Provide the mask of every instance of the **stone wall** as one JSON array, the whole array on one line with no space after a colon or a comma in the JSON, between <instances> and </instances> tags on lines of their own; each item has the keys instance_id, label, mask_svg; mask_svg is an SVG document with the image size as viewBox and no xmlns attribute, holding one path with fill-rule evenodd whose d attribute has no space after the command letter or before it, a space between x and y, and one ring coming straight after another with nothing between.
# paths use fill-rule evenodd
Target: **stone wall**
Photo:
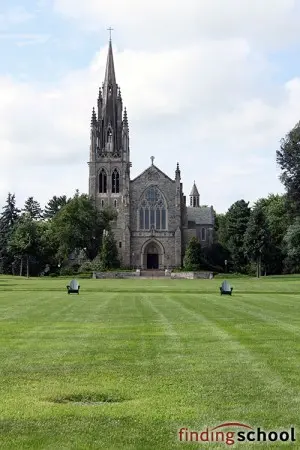
<instances>
[{"instance_id":1,"label":"stone wall","mask_svg":"<svg viewBox=\"0 0 300 450\"><path fill-rule=\"evenodd\" d=\"M210 272L172 272L171 274L171 278L174 279L211 279L213 278L213 274Z\"/></svg>"},{"instance_id":2,"label":"stone wall","mask_svg":"<svg viewBox=\"0 0 300 450\"><path fill-rule=\"evenodd\" d=\"M104 272L93 272L92 277L92 278L97 279L109 279L116 278L120 279L129 278L133 278L140 277L140 271L138 270L135 272L121 272L123 271L117 272L108 272L110 271Z\"/></svg>"}]
</instances>

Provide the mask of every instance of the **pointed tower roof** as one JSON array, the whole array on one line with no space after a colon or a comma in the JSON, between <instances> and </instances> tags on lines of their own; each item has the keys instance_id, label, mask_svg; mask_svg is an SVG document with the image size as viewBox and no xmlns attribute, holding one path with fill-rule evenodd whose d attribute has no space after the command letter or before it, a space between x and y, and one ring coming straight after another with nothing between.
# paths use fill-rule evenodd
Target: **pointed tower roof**
<instances>
[{"instance_id":1,"label":"pointed tower roof","mask_svg":"<svg viewBox=\"0 0 300 450\"><path fill-rule=\"evenodd\" d=\"M195 183L195 180L191 191L190 196L199 196L199 193L197 187Z\"/></svg>"},{"instance_id":2,"label":"pointed tower roof","mask_svg":"<svg viewBox=\"0 0 300 450\"><path fill-rule=\"evenodd\" d=\"M109 43L108 54L107 59L105 76L104 83L104 87L109 85L110 84L116 84L116 79L115 74L114 63L112 47L112 42L110 38Z\"/></svg>"}]
</instances>

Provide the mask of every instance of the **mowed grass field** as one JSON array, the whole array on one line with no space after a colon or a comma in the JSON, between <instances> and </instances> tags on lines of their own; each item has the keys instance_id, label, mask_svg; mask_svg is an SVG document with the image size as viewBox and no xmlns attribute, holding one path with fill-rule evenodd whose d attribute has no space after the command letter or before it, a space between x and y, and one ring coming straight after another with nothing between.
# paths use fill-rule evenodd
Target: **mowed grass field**
<instances>
[{"instance_id":1,"label":"mowed grass field","mask_svg":"<svg viewBox=\"0 0 300 450\"><path fill-rule=\"evenodd\" d=\"M251 279L230 279L234 287L233 296L219 296L220 280L80 280L81 295L67 295L65 279L27 279L0 277L0 449L52 449L150 450L226 448L225 444L187 443L178 441L178 429L184 427L199 431L225 422L236 421L269 430L289 429L295 425L297 440L295 444L260 444L261 448L300 448L300 387L300 278L290 277ZM234 448L253 449L259 445L243 443Z\"/></svg>"}]
</instances>

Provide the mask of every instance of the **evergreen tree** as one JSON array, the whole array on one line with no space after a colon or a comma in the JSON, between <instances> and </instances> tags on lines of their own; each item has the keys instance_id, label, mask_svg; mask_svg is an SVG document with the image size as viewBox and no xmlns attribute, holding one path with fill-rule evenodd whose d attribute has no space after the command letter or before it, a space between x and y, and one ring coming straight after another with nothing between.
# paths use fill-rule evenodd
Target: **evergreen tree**
<instances>
[{"instance_id":1,"label":"evergreen tree","mask_svg":"<svg viewBox=\"0 0 300 450\"><path fill-rule=\"evenodd\" d=\"M201 249L201 245L199 241L196 237L193 237L190 241L187 247L184 258L183 265L186 270L191 271L197 271L201 269L202 257Z\"/></svg>"},{"instance_id":2,"label":"evergreen tree","mask_svg":"<svg viewBox=\"0 0 300 450\"><path fill-rule=\"evenodd\" d=\"M8 248L8 243L14 226L17 222L19 218L20 210L16 206L16 202L14 194L9 193L6 201L6 205L2 208L3 210L0 217L0 273L12 273L12 265L15 259L13 254L11 254Z\"/></svg>"},{"instance_id":3,"label":"evergreen tree","mask_svg":"<svg viewBox=\"0 0 300 450\"><path fill-rule=\"evenodd\" d=\"M246 231L250 215L249 202L245 202L245 200L239 200L231 206L226 214L227 230L227 234L228 238L227 243L227 247L231 253L231 257L232 267L235 272L245 272L247 265L247 259L244 253L243 245L244 243L244 235Z\"/></svg>"},{"instance_id":4,"label":"evergreen tree","mask_svg":"<svg viewBox=\"0 0 300 450\"><path fill-rule=\"evenodd\" d=\"M67 199L66 195L63 195L63 196L56 197L58 196L53 196L53 198L49 200L45 208L44 214L44 218L48 219L52 219L70 200Z\"/></svg>"},{"instance_id":5,"label":"evergreen tree","mask_svg":"<svg viewBox=\"0 0 300 450\"><path fill-rule=\"evenodd\" d=\"M118 253L117 245L112 232L110 231L104 231L104 235L103 237L101 253L100 252L101 268L103 270L107 270L111 269L118 268L120 267L120 263Z\"/></svg>"},{"instance_id":6,"label":"evergreen tree","mask_svg":"<svg viewBox=\"0 0 300 450\"><path fill-rule=\"evenodd\" d=\"M42 217L42 212L41 207L39 202L35 200L34 199L33 197L29 197L25 202L23 210L24 213L29 215L32 219L41 219Z\"/></svg>"}]
</instances>

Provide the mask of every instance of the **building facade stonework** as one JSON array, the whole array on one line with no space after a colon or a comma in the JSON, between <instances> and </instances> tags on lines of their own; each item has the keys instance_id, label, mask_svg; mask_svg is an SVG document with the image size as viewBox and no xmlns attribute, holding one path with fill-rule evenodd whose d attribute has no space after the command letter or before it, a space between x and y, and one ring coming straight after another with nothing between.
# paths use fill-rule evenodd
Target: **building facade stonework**
<instances>
[{"instance_id":1,"label":"building facade stonework","mask_svg":"<svg viewBox=\"0 0 300 450\"><path fill-rule=\"evenodd\" d=\"M135 179L130 178L131 164L130 159L129 130L127 112L123 107L121 92L116 80L111 40L110 39L104 82L99 90L97 109L93 109L91 123L91 136L89 170L89 193L99 210L111 207L117 211L117 217L112 226L122 266L146 269L164 269L182 266L185 249L192 237L197 237L203 246L209 246L213 241L214 217L213 207L201 206L199 193L195 183L190 194L189 205L186 205L186 198L184 194L179 163L175 168L174 178L171 178L160 170L154 163L154 157L151 157L151 165Z\"/></svg>"}]
</instances>

